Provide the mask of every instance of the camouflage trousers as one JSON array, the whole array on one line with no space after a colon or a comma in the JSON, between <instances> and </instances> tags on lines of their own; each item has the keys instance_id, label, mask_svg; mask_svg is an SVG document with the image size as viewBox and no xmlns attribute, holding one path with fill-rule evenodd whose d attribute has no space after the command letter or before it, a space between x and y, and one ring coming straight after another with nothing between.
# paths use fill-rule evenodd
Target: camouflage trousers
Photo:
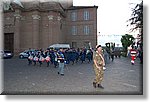
<instances>
[{"instance_id":1,"label":"camouflage trousers","mask_svg":"<svg viewBox=\"0 0 150 102\"><path fill-rule=\"evenodd\" d=\"M94 82L97 84L101 84L101 83L103 79L104 72L103 69L99 70L98 68L94 66L94 68L93 66L94 70L96 77L95 76Z\"/></svg>"}]
</instances>

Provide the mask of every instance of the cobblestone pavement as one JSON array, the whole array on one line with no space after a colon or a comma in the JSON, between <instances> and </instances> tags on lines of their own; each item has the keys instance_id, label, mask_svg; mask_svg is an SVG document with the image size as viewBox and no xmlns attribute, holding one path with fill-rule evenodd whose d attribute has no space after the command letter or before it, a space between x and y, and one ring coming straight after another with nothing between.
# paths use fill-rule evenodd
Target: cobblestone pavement
<instances>
[{"instance_id":1,"label":"cobblestone pavement","mask_svg":"<svg viewBox=\"0 0 150 102\"><path fill-rule=\"evenodd\" d=\"M85 62L84 64L78 63L73 65L71 64L65 66L65 75L61 76L57 74L57 68L54 68L53 64L48 67L46 67L46 63L44 63L41 68L39 65L33 66L34 65L28 66L28 64L27 59L20 59L17 57L15 57L11 59L4 59L4 92L1 94L93 94L142 94L143 92L143 69L142 65L139 64L139 60L138 59L135 61L135 65L131 65L130 60L129 58L116 58L113 63L110 61L106 66L107 69L105 70L104 77L102 84L104 87L104 89L96 88L93 87L92 84L94 77L95 77L92 65L94 64Z\"/></svg>"}]
</instances>

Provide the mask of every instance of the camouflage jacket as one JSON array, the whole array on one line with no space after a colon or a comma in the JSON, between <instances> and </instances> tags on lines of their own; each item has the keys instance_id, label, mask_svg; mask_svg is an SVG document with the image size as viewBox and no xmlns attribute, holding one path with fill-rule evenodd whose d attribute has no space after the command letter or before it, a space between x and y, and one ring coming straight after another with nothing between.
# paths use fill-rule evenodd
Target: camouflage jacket
<instances>
[{"instance_id":1,"label":"camouflage jacket","mask_svg":"<svg viewBox=\"0 0 150 102\"><path fill-rule=\"evenodd\" d=\"M102 58L99 54L98 52L95 52L93 56L93 60L96 60L97 64L99 67L103 67L103 62Z\"/></svg>"}]
</instances>

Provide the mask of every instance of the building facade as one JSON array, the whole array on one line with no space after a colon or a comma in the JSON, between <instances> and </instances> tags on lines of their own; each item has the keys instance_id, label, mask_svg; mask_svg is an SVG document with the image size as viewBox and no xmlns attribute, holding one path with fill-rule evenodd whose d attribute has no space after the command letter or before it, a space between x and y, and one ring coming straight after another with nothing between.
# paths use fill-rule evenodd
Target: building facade
<instances>
[{"instance_id":1,"label":"building facade","mask_svg":"<svg viewBox=\"0 0 150 102\"><path fill-rule=\"evenodd\" d=\"M62 2L38 2L34 1L36 2L26 2L22 3L23 7L23 8L15 4L11 4L11 5L13 9L8 10L4 12L3 24L4 26L4 49L6 50L10 50L16 54L17 54L22 51L31 48L36 49L43 48L41 49L45 49L48 47L53 44L60 43L65 43L70 44L71 47L77 48L88 47L90 42L93 48L97 43L97 6L91 6L75 7L72 2L60 3Z\"/></svg>"}]
</instances>

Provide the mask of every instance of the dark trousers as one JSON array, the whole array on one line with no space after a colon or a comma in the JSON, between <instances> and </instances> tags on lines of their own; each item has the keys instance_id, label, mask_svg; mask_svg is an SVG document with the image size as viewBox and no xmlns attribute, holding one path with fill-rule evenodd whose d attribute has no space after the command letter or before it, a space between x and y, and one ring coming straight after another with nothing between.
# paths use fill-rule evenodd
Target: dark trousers
<instances>
[{"instance_id":1,"label":"dark trousers","mask_svg":"<svg viewBox=\"0 0 150 102\"><path fill-rule=\"evenodd\" d=\"M42 62L42 61L39 61L40 66L41 68Z\"/></svg>"},{"instance_id":2,"label":"dark trousers","mask_svg":"<svg viewBox=\"0 0 150 102\"><path fill-rule=\"evenodd\" d=\"M32 64L32 60L28 59L28 65L31 65Z\"/></svg>"}]
</instances>

